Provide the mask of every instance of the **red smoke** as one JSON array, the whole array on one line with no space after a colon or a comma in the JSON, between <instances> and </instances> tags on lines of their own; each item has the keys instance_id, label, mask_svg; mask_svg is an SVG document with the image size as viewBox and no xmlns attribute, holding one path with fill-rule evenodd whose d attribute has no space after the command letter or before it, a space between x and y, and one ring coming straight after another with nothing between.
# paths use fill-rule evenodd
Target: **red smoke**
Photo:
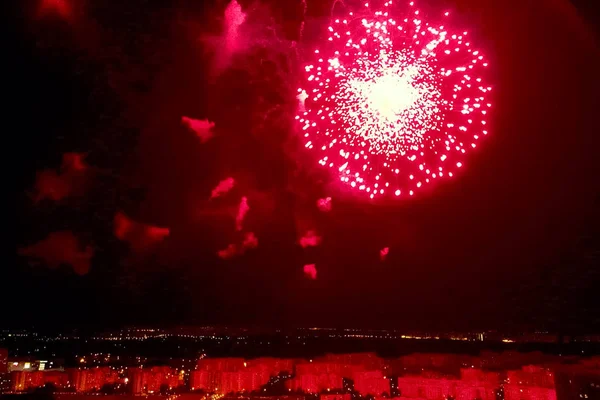
<instances>
[{"instance_id":1,"label":"red smoke","mask_svg":"<svg viewBox=\"0 0 600 400\"><path fill-rule=\"evenodd\" d=\"M331 197L325 197L327 198L318 199L317 202L317 206L319 210L323 212L327 212L331 211L332 206L331 201Z\"/></svg>"},{"instance_id":2,"label":"red smoke","mask_svg":"<svg viewBox=\"0 0 600 400\"><path fill-rule=\"evenodd\" d=\"M242 243L243 250L255 248L258 246L258 239L253 232L248 232L247 234L246 232L244 239Z\"/></svg>"},{"instance_id":3,"label":"red smoke","mask_svg":"<svg viewBox=\"0 0 600 400\"><path fill-rule=\"evenodd\" d=\"M118 239L129 243L132 249L139 251L143 250L165 239L170 233L169 228L166 228L143 224L132 220L123 213L119 212L115 215L114 222L114 234Z\"/></svg>"},{"instance_id":4,"label":"red smoke","mask_svg":"<svg viewBox=\"0 0 600 400\"><path fill-rule=\"evenodd\" d=\"M42 0L40 7L40 11L42 14L51 13L55 13L59 15L64 18L68 18L71 16L72 10L71 6L67 0Z\"/></svg>"},{"instance_id":5,"label":"red smoke","mask_svg":"<svg viewBox=\"0 0 600 400\"><path fill-rule=\"evenodd\" d=\"M258 239L253 232L246 233L242 242L240 245L233 244L229 244L227 248L224 249L217 252L218 257L225 259L230 259L237 256L243 255L247 250L255 248L258 246Z\"/></svg>"},{"instance_id":6,"label":"red smoke","mask_svg":"<svg viewBox=\"0 0 600 400\"><path fill-rule=\"evenodd\" d=\"M213 135L212 130L215 126L214 122L211 122L207 120L198 120L183 116L182 119L182 123L192 131L193 131L200 140L201 143L205 143L212 138Z\"/></svg>"},{"instance_id":7,"label":"red smoke","mask_svg":"<svg viewBox=\"0 0 600 400\"><path fill-rule=\"evenodd\" d=\"M313 247L318 246L321 242L322 238L315 233L314 231L310 230L309 229L304 236L300 238L299 242L300 246L304 248L309 247Z\"/></svg>"},{"instance_id":8,"label":"red smoke","mask_svg":"<svg viewBox=\"0 0 600 400\"><path fill-rule=\"evenodd\" d=\"M303 270L305 275L311 279L314 280L316 280L317 276L317 272L315 264L306 264L308 265L304 265Z\"/></svg>"},{"instance_id":9,"label":"red smoke","mask_svg":"<svg viewBox=\"0 0 600 400\"><path fill-rule=\"evenodd\" d=\"M60 172L50 169L43 170L37 173L35 185L35 190L34 201L38 202L45 199L49 199L55 201L59 201L76 193L81 187L84 175L88 167L84 162L84 155L77 153L64 153Z\"/></svg>"},{"instance_id":10,"label":"red smoke","mask_svg":"<svg viewBox=\"0 0 600 400\"><path fill-rule=\"evenodd\" d=\"M217 253L218 257L226 260L235 257L238 253L238 249L236 245L234 244L229 244L227 248L219 251Z\"/></svg>"},{"instance_id":11,"label":"red smoke","mask_svg":"<svg viewBox=\"0 0 600 400\"><path fill-rule=\"evenodd\" d=\"M235 180L231 177L229 177L219 182L216 187L212 190L211 195L211 199L217 198L218 197L228 192L232 189L235 184Z\"/></svg>"},{"instance_id":12,"label":"red smoke","mask_svg":"<svg viewBox=\"0 0 600 400\"><path fill-rule=\"evenodd\" d=\"M84 155L80 153L69 152L71 153L64 153L63 156L61 168L64 171L81 172L85 170L87 166L84 161Z\"/></svg>"},{"instance_id":13,"label":"red smoke","mask_svg":"<svg viewBox=\"0 0 600 400\"><path fill-rule=\"evenodd\" d=\"M19 254L34 259L40 260L47 266L52 269L57 268L61 265L68 265L72 267L74 272L80 275L86 274L90 268L91 259L94 254L94 250L91 246L87 246L85 250L81 250L78 240L71 231L61 231L51 233L44 239L32 245L19 250Z\"/></svg>"},{"instance_id":14,"label":"red smoke","mask_svg":"<svg viewBox=\"0 0 600 400\"><path fill-rule=\"evenodd\" d=\"M246 215L250 208L248 205L246 197L242 197L238 210L238 212L236 218L236 229L237 231L241 231L243 227L243 222Z\"/></svg>"},{"instance_id":15,"label":"red smoke","mask_svg":"<svg viewBox=\"0 0 600 400\"><path fill-rule=\"evenodd\" d=\"M386 247L380 250L380 260L384 262L389 252L389 247Z\"/></svg>"}]
</instances>

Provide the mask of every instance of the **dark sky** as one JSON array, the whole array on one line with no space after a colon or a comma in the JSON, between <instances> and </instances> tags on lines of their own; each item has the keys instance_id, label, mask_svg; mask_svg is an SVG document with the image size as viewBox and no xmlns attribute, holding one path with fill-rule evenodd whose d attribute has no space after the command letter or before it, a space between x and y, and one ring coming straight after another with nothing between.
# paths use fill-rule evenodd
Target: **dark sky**
<instances>
[{"instance_id":1,"label":"dark sky","mask_svg":"<svg viewBox=\"0 0 600 400\"><path fill-rule=\"evenodd\" d=\"M9 172L16 174L15 197L16 230L10 232L14 255L0 271L6 310L0 324L10 326L68 327L161 324L313 325L453 329L508 329L541 328L586 331L600 331L600 310L597 298L600 240L598 141L599 72L597 15L590 1L545 0L533 1L460 0L451 5L488 48L495 70L496 98L490 139L470 158L466 173L416 200L374 204L340 194L295 146L288 110L293 101L294 64L268 47L235 60L229 69L215 75L207 38L218 31L223 8L195 1L116 0L103 2L63 0L73 8L63 16L40 12L41 0L27 0L15 11L16 71L6 78L14 91L9 98L20 122L4 134L12 141ZM71 230L82 242L95 248L90 273L80 276L67 266L51 269L17 255L17 249L37 242L52 232ZM58 202L30 200L37 172L47 168L58 169L64 152L85 152L90 171L79 193ZM139 254L113 236L113 217L119 210L144 223L171 227L168 239ZM253 205L247 223L260 239L259 248L235 260L221 261L215 253L236 238L229 222L241 195L247 195ZM216 121L215 139L203 146L179 124L182 114ZM240 182L230 198L216 205L206 202L214 184L231 175ZM319 32L326 9L322 1L308 1L306 32ZM313 227L324 235L323 246L305 251L296 244L299 233ZM287 18L288 35L295 16L290 2L276 1L275 19ZM335 208L326 215L314 211L316 198L333 194ZM283 112L270 126L259 127L267 109L278 105ZM318 279L312 282L303 276L302 264L317 263ZM379 263L379 249L390 246L387 263ZM428 2L434 8L443 1Z\"/></svg>"}]
</instances>

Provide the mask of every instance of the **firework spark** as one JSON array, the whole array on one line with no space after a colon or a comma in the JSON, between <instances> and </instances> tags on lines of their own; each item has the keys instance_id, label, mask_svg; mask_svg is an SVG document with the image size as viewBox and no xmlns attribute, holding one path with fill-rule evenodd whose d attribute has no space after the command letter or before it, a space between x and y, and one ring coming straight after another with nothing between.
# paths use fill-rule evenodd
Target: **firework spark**
<instances>
[{"instance_id":1,"label":"firework spark","mask_svg":"<svg viewBox=\"0 0 600 400\"><path fill-rule=\"evenodd\" d=\"M336 19L329 28L329 36L325 46L314 51L312 62L305 66L305 84L297 93L308 95L296 118L304 138L305 147L320 153L319 164L331 168L345 184L366 194L371 198L384 195L411 196L426 186L453 175L462 166L465 153L476 146L487 133L486 116L491 105L488 99L491 88L484 79L487 62L481 51L473 47L467 31L454 32L442 22L426 21L411 1L398 20L391 16L401 11L388 0L382 10L372 10L367 2L360 16L350 12L346 19ZM442 18L449 17L447 11Z\"/></svg>"}]
</instances>

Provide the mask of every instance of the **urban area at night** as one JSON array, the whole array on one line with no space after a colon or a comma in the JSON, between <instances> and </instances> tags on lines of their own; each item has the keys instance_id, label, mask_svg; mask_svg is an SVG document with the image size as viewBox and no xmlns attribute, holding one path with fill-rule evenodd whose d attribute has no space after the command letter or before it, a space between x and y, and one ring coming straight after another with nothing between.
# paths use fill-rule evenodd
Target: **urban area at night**
<instances>
[{"instance_id":1,"label":"urban area at night","mask_svg":"<svg viewBox=\"0 0 600 400\"><path fill-rule=\"evenodd\" d=\"M28 331L3 331L1 345L10 347L10 351L1 349L2 390L5 395L52 393L57 399L78 400L94 395L125 400L133 396L193 399L320 400L381 399L415 399L548 400L564 398L596 399L600 394L600 358L596 355L600 347L600 336L562 337L542 332L528 334L504 335L494 332L460 333L401 333L397 331L311 328L280 331L204 327L168 329L134 328L100 334L82 335L77 333L44 335Z\"/></svg>"},{"instance_id":2,"label":"urban area at night","mask_svg":"<svg viewBox=\"0 0 600 400\"><path fill-rule=\"evenodd\" d=\"M21 400L600 400L600 0L18 0L6 15L10 44L3 53L11 70L5 75L4 146L8 168L11 225L4 229L13 251L0 268L0 399Z\"/></svg>"}]
</instances>

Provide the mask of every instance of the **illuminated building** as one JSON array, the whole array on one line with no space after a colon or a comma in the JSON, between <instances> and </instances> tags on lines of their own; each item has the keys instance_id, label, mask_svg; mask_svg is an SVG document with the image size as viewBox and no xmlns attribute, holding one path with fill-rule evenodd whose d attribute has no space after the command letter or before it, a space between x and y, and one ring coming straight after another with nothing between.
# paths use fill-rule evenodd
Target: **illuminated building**
<instances>
[{"instance_id":1,"label":"illuminated building","mask_svg":"<svg viewBox=\"0 0 600 400\"><path fill-rule=\"evenodd\" d=\"M244 358L203 358L198 360L197 367L198 370L215 371L222 371L233 372L241 370L245 368L247 364Z\"/></svg>"},{"instance_id":2,"label":"illuminated building","mask_svg":"<svg viewBox=\"0 0 600 400\"><path fill-rule=\"evenodd\" d=\"M102 368L98 367L97 368L85 369L74 369L70 371L70 382L77 392L83 393L98 390L106 384L115 384L118 380L118 374L107 367Z\"/></svg>"},{"instance_id":3,"label":"illuminated building","mask_svg":"<svg viewBox=\"0 0 600 400\"><path fill-rule=\"evenodd\" d=\"M29 372L38 370L39 366L38 362L28 359L22 360L12 360L8 364L8 372L19 371L29 371Z\"/></svg>"},{"instance_id":4,"label":"illuminated building","mask_svg":"<svg viewBox=\"0 0 600 400\"><path fill-rule=\"evenodd\" d=\"M8 372L8 353L7 349L0 348L0 394L9 390L10 390L11 384L10 374Z\"/></svg>"},{"instance_id":5,"label":"illuminated building","mask_svg":"<svg viewBox=\"0 0 600 400\"><path fill-rule=\"evenodd\" d=\"M300 363L296 365L296 376L308 375L333 374L349 378L358 372L365 371L365 367L359 364L355 364L332 362L318 362Z\"/></svg>"},{"instance_id":6,"label":"illuminated building","mask_svg":"<svg viewBox=\"0 0 600 400\"><path fill-rule=\"evenodd\" d=\"M402 397L419 398L434 400L443 400L451 397L457 400L470 400L474 399L489 400L496 400L496 387L491 383L482 383L478 381L466 381L454 379L437 379L418 377L400 377L398 380L398 389Z\"/></svg>"},{"instance_id":7,"label":"illuminated building","mask_svg":"<svg viewBox=\"0 0 600 400\"><path fill-rule=\"evenodd\" d=\"M580 361L578 364L572 365L559 366L555 370L556 377L555 382L557 395L557 399L600 399L600 357L596 357Z\"/></svg>"},{"instance_id":8,"label":"illuminated building","mask_svg":"<svg viewBox=\"0 0 600 400\"><path fill-rule=\"evenodd\" d=\"M161 367L153 367L149 369L130 369L129 371L130 389L133 394L156 394L160 393L162 389L166 389L170 390L178 387L181 383L180 376L177 371L178 370L165 366Z\"/></svg>"},{"instance_id":9,"label":"illuminated building","mask_svg":"<svg viewBox=\"0 0 600 400\"><path fill-rule=\"evenodd\" d=\"M8 373L4 373L0 374L0 394L10 391L11 387L11 381L10 374Z\"/></svg>"},{"instance_id":10,"label":"illuminated building","mask_svg":"<svg viewBox=\"0 0 600 400\"><path fill-rule=\"evenodd\" d=\"M196 370L190 373L190 390L202 390L208 392L216 392L218 389L221 382L221 372L217 371Z\"/></svg>"},{"instance_id":11,"label":"illuminated building","mask_svg":"<svg viewBox=\"0 0 600 400\"><path fill-rule=\"evenodd\" d=\"M14 371L12 374L12 382L11 389L15 392L21 392L36 388L42 387L47 384L51 384L57 388L64 388L68 386L69 380L68 374L58 371L47 372L37 371Z\"/></svg>"},{"instance_id":12,"label":"illuminated building","mask_svg":"<svg viewBox=\"0 0 600 400\"><path fill-rule=\"evenodd\" d=\"M320 396L320 400L349 400L351 399L351 395L349 394L321 394Z\"/></svg>"},{"instance_id":13,"label":"illuminated building","mask_svg":"<svg viewBox=\"0 0 600 400\"><path fill-rule=\"evenodd\" d=\"M301 391L314 394L329 390L342 389L343 385L343 381L340 375L332 373L322 373L320 374L309 374L297 375L293 378L286 381L286 387L293 391Z\"/></svg>"},{"instance_id":14,"label":"illuminated building","mask_svg":"<svg viewBox=\"0 0 600 400\"><path fill-rule=\"evenodd\" d=\"M208 370L204 369L200 370L192 371L190 375L190 390L202 390L221 394L247 392L251 392L257 390L268 382L272 372L277 368L265 364L255 363L241 363L247 366L239 368L237 364L216 363L216 368L223 368L227 370L215 370L215 364L208 366Z\"/></svg>"},{"instance_id":15,"label":"illuminated building","mask_svg":"<svg viewBox=\"0 0 600 400\"><path fill-rule=\"evenodd\" d=\"M11 374L12 387L12 391L15 392L20 392L25 390L27 386L26 385L26 373L21 371L16 371Z\"/></svg>"},{"instance_id":16,"label":"illuminated building","mask_svg":"<svg viewBox=\"0 0 600 400\"><path fill-rule=\"evenodd\" d=\"M509 385L505 385L504 390L504 396L505 400L556 400L556 390L552 388L532 387L527 386Z\"/></svg>"},{"instance_id":17,"label":"illuminated building","mask_svg":"<svg viewBox=\"0 0 600 400\"><path fill-rule=\"evenodd\" d=\"M551 388L555 388L554 375L550 370L536 366L531 365L525 366L520 370L507 371L507 383L516 385L535 386Z\"/></svg>"},{"instance_id":18,"label":"illuminated building","mask_svg":"<svg viewBox=\"0 0 600 400\"><path fill-rule=\"evenodd\" d=\"M267 370L270 376L275 376L283 372L291 373L294 369L295 361L291 359L282 359L267 357L263 357L245 361L247 368L255 368Z\"/></svg>"},{"instance_id":19,"label":"illuminated building","mask_svg":"<svg viewBox=\"0 0 600 400\"><path fill-rule=\"evenodd\" d=\"M3 348L0 348L0 374L4 374L8 372L8 350Z\"/></svg>"},{"instance_id":20,"label":"illuminated building","mask_svg":"<svg viewBox=\"0 0 600 400\"><path fill-rule=\"evenodd\" d=\"M203 358L198 361L197 369L190 374L190 390L202 390L208 392L220 394L248 392L256 391L269 382L270 376L276 376L283 372L290 373L294 367L294 360L263 357L251 360L246 360L242 358Z\"/></svg>"},{"instance_id":21,"label":"illuminated building","mask_svg":"<svg viewBox=\"0 0 600 400\"><path fill-rule=\"evenodd\" d=\"M390 392L390 381L384 377L382 371L362 371L354 374L352 378L354 381L354 390L363 395L371 394L370 395L380 396L387 392L388 396Z\"/></svg>"},{"instance_id":22,"label":"illuminated building","mask_svg":"<svg viewBox=\"0 0 600 400\"><path fill-rule=\"evenodd\" d=\"M465 382L479 383L491 386L495 388L499 387L500 382L500 378L499 373L495 372L490 372L475 368L461 368L460 371L461 380Z\"/></svg>"},{"instance_id":23,"label":"illuminated building","mask_svg":"<svg viewBox=\"0 0 600 400\"><path fill-rule=\"evenodd\" d=\"M329 354L317 360L320 362L325 362L343 365L347 367L350 366L359 367L364 370L370 371L377 370L383 370L385 367L385 361L375 353L366 352L364 353ZM349 378L351 375L347 375Z\"/></svg>"},{"instance_id":24,"label":"illuminated building","mask_svg":"<svg viewBox=\"0 0 600 400\"><path fill-rule=\"evenodd\" d=\"M504 386L504 394L505 400L556 400L556 394L554 373L547 369L536 366L528 365L519 370L508 371L506 383Z\"/></svg>"}]
</instances>

